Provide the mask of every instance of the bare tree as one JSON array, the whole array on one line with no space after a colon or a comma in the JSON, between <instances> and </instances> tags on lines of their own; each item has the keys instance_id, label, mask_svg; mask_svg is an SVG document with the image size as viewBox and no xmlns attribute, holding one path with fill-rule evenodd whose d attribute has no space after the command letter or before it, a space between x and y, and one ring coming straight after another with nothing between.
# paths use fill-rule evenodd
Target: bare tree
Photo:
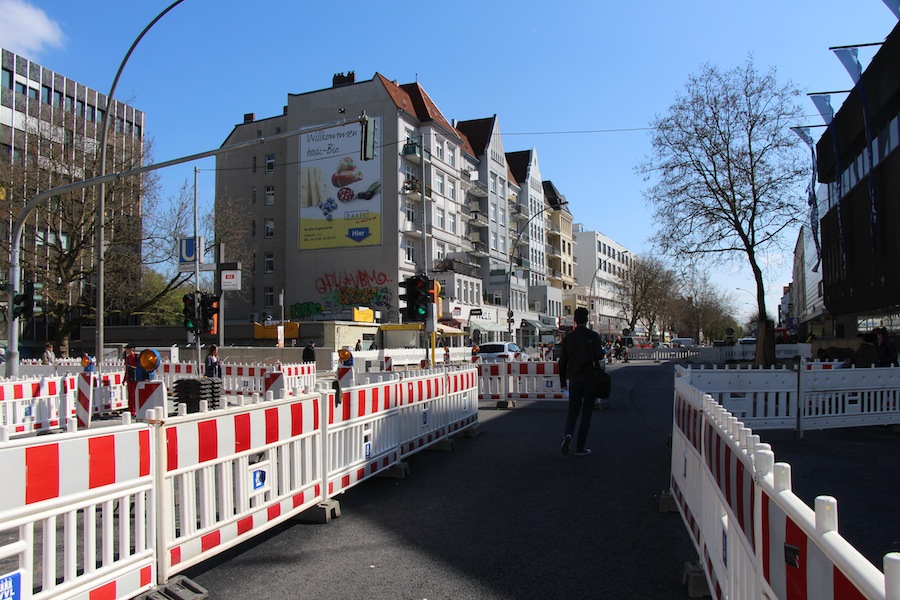
<instances>
[{"instance_id":1,"label":"bare tree","mask_svg":"<svg viewBox=\"0 0 900 600\"><path fill-rule=\"evenodd\" d=\"M756 285L759 314L765 315L765 288L763 268L768 252L786 247L787 235L802 217L804 206L800 193L807 165L798 149L799 140L789 129L799 122L801 114L795 102L800 91L791 83L779 83L774 68L762 75L753 65L751 57L745 64L726 72L705 64L699 74L691 76L667 114L653 120L652 155L635 170L656 182L644 194L654 208L662 252L690 259L701 258L727 262L744 260L752 272ZM767 363L769 353L774 360L774 345L768 353L764 347L766 323L761 323L757 356L757 364Z\"/></svg>"}]
</instances>

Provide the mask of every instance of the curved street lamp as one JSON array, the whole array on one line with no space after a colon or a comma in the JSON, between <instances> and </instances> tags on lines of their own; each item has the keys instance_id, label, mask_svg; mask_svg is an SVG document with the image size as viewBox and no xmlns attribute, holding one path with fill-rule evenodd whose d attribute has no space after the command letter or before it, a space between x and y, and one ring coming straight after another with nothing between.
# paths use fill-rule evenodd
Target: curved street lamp
<instances>
[{"instance_id":1,"label":"curved street lamp","mask_svg":"<svg viewBox=\"0 0 900 600\"><path fill-rule=\"evenodd\" d=\"M509 267L507 281L507 317L509 341L515 341L512 339L513 333L513 317L514 313L511 304L511 282L514 263L514 258L512 253L518 245L522 235L527 231L529 226L534 219L548 211L558 211L568 204L567 200L554 205L548 205L533 214L520 229L516 236L509 255Z\"/></svg>"},{"instance_id":2,"label":"curved street lamp","mask_svg":"<svg viewBox=\"0 0 900 600\"><path fill-rule=\"evenodd\" d=\"M109 122L109 114L117 84L126 64L137 45L153 25L184 0L176 0L156 16L142 31L133 42L123 59L114 78L110 91L106 98L105 109L101 119L102 132L100 146L100 174L101 182L99 186L97 206L97 243L96 247L97 259L96 339L96 357L98 374L102 369L105 340L104 335L104 316L105 312L104 297L104 275L105 247L104 238L105 204L105 182L103 178L106 174L106 159Z\"/></svg>"}]
</instances>

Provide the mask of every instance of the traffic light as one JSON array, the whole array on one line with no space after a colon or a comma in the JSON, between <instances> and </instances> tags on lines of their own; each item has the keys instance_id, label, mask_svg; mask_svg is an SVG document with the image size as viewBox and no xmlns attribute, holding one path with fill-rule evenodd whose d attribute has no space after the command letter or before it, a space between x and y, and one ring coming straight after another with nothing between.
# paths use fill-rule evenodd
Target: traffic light
<instances>
[{"instance_id":1,"label":"traffic light","mask_svg":"<svg viewBox=\"0 0 900 600\"><path fill-rule=\"evenodd\" d=\"M198 323L197 314L197 310L195 294L191 293L183 296L184 307L183 311L184 317L184 328L189 332L194 332L198 331L197 327Z\"/></svg>"},{"instance_id":2,"label":"traffic light","mask_svg":"<svg viewBox=\"0 0 900 600\"><path fill-rule=\"evenodd\" d=\"M424 276L413 276L405 279L400 285L406 290L406 294L401 294L399 298L406 301L406 307L403 313L405 321L414 322L425 322L427 319L427 306L429 302L428 283L428 279Z\"/></svg>"},{"instance_id":3,"label":"traffic light","mask_svg":"<svg viewBox=\"0 0 900 600\"><path fill-rule=\"evenodd\" d=\"M39 293L42 289L44 284L26 281L24 285L24 292L13 295L13 318L21 316L26 319L30 319L43 313L42 302L44 297Z\"/></svg>"},{"instance_id":4,"label":"traffic light","mask_svg":"<svg viewBox=\"0 0 900 600\"><path fill-rule=\"evenodd\" d=\"M26 307L26 317L31 318L39 316L43 313L43 297L41 293L44 284L28 281L25 285Z\"/></svg>"},{"instance_id":5,"label":"traffic light","mask_svg":"<svg viewBox=\"0 0 900 600\"><path fill-rule=\"evenodd\" d=\"M360 154L361 160L366 161L376 158L376 121L373 117L364 116L362 123L362 130Z\"/></svg>"},{"instance_id":6,"label":"traffic light","mask_svg":"<svg viewBox=\"0 0 900 600\"><path fill-rule=\"evenodd\" d=\"M200 324L200 329L202 333L217 334L218 310L218 303L219 297L211 293L205 293L201 295Z\"/></svg>"}]
</instances>

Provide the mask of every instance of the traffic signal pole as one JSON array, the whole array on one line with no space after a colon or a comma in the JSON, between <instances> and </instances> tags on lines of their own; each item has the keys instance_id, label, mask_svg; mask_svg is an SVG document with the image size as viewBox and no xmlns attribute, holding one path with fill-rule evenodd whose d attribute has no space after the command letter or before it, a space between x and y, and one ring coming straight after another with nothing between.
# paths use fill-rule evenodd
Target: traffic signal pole
<instances>
[{"instance_id":1,"label":"traffic signal pole","mask_svg":"<svg viewBox=\"0 0 900 600\"><path fill-rule=\"evenodd\" d=\"M200 241L198 230L199 213L198 206L198 194L199 168L195 166L194 173L193 208L194 230L194 266L195 286L194 301L195 315L200 316L202 311L200 293L199 289L200 285L200 257L205 249L199 247ZM197 368L198 377L202 373L201 368L202 364L201 341L201 336L198 332L199 328L194 332L196 348Z\"/></svg>"}]
</instances>

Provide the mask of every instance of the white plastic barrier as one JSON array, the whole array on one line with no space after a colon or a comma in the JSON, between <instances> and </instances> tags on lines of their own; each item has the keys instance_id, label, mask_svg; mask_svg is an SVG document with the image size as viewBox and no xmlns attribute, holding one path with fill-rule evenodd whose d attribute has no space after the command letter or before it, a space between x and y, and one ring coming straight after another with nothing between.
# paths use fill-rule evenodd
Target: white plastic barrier
<instances>
[{"instance_id":1,"label":"white plastic barrier","mask_svg":"<svg viewBox=\"0 0 900 600\"><path fill-rule=\"evenodd\" d=\"M433 370L409 371L411 376L400 382L399 421L400 427L399 438L402 457L407 457L433 444L447 436L449 421L449 408L447 404L446 383L446 374L443 369L431 369Z\"/></svg>"},{"instance_id":2,"label":"white plastic barrier","mask_svg":"<svg viewBox=\"0 0 900 600\"><path fill-rule=\"evenodd\" d=\"M288 364L222 364L222 383L223 391L226 395L249 396L255 395L263 396L270 390L278 398L282 389L290 396L297 392L304 393L313 390L316 384L316 371L314 363ZM164 363L157 373L164 382L169 393L173 394L176 381L187 378L194 378L202 376L202 368L199 372L195 362L183 362L181 363ZM278 378L272 375L280 372Z\"/></svg>"},{"instance_id":3,"label":"white plastic barrier","mask_svg":"<svg viewBox=\"0 0 900 600\"><path fill-rule=\"evenodd\" d=\"M159 453L160 475L159 481L161 532L158 560L161 582L185 569L246 540L298 514L322 500L321 453L321 397L314 394L169 418L157 431L156 444Z\"/></svg>"},{"instance_id":4,"label":"white plastic barrier","mask_svg":"<svg viewBox=\"0 0 900 600\"><path fill-rule=\"evenodd\" d=\"M521 362L519 363L506 363L509 380L507 386L507 398L513 400L544 399L564 399L559 376L559 364L555 362Z\"/></svg>"},{"instance_id":5,"label":"white plastic barrier","mask_svg":"<svg viewBox=\"0 0 900 600\"><path fill-rule=\"evenodd\" d=\"M900 368L841 368L837 369L807 368L802 360L799 370L740 368L690 369L689 380L693 385L709 394L744 423L756 429L794 429L798 431L856 426L893 424L900 423Z\"/></svg>"},{"instance_id":6,"label":"white plastic barrier","mask_svg":"<svg viewBox=\"0 0 900 600\"><path fill-rule=\"evenodd\" d=\"M827 496L817 497L815 512L791 492L790 465L775 462L771 449L711 397L679 375L676 380L672 446L671 489L687 529L696 548L713 598L822 600L860 598L893 600L900 597L900 553L885 556L885 576L837 533L837 501Z\"/></svg>"},{"instance_id":7,"label":"white plastic barrier","mask_svg":"<svg viewBox=\"0 0 900 600\"><path fill-rule=\"evenodd\" d=\"M55 377L21 378L13 380L4 380L0 385L0 435L8 437L65 428L67 419L75 415L75 405L77 394L75 377Z\"/></svg>"},{"instance_id":8,"label":"white plastic barrier","mask_svg":"<svg viewBox=\"0 0 900 600\"><path fill-rule=\"evenodd\" d=\"M52 598L128 598L150 589L156 581L154 486L151 433L146 425L124 425L97 430L62 434L52 438L34 437L0 444L0 478L4 488L0 498L0 518L4 533L0 543L0 556L4 569L0 574L0 590L6 598L42 600Z\"/></svg>"},{"instance_id":9,"label":"white plastic barrier","mask_svg":"<svg viewBox=\"0 0 900 600\"><path fill-rule=\"evenodd\" d=\"M94 391L93 406L94 413L114 412L128 410L128 402L126 376L124 370L118 371L103 371L97 379L97 387Z\"/></svg>"},{"instance_id":10,"label":"white plastic barrier","mask_svg":"<svg viewBox=\"0 0 900 600\"><path fill-rule=\"evenodd\" d=\"M339 402L335 391L329 391L327 397L326 458L326 496L330 498L398 463L400 458L400 445L398 411L398 388L396 379L386 377L387 381L371 383L341 389Z\"/></svg>"},{"instance_id":11,"label":"white plastic barrier","mask_svg":"<svg viewBox=\"0 0 900 600\"><path fill-rule=\"evenodd\" d=\"M482 400L506 400L507 394L509 379L506 372L505 364L501 363L484 363L478 362L476 365L478 370L479 392L479 398Z\"/></svg>"}]
</instances>

